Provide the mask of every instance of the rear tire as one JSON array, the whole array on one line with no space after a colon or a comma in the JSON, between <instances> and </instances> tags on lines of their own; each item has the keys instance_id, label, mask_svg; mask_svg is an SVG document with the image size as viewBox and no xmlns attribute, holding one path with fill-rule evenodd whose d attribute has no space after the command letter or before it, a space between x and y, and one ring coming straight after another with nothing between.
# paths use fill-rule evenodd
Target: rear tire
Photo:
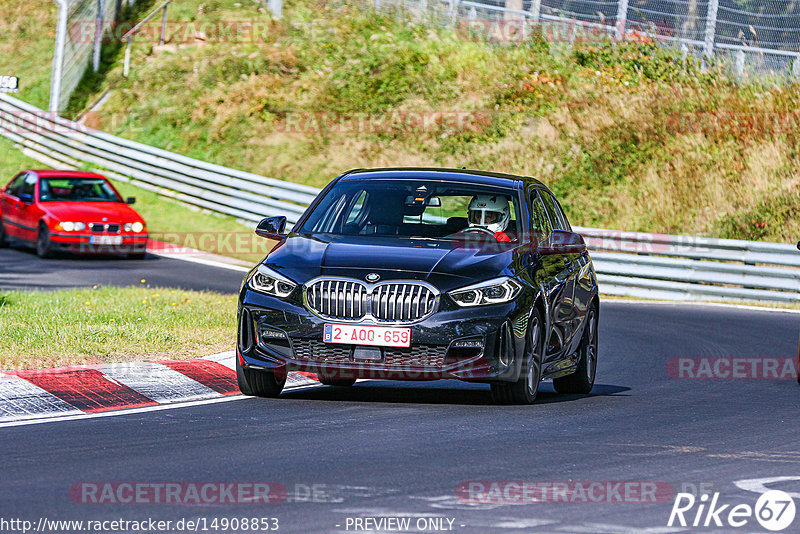
<instances>
[{"instance_id":1,"label":"rear tire","mask_svg":"<svg viewBox=\"0 0 800 534\"><path fill-rule=\"evenodd\" d=\"M519 380L511 383L501 382L491 383L491 391L493 401L497 404L531 404L535 402L542 374L543 324L542 317L538 310L535 310L531 319L528 331L528 345L529 349L522 367Z\"/></svg>"},{"instance_id":2,"label":"rear tire","mask_svg":"<svg viewBox=\"0 0 800 534\"><path fill-rule=\"evenodd\" d=\"M53 247L51 242L49 229L44 224L40 224L38 236L37 235L36 249L37 255L41 258L50 258L53 254Z\"/></svg>"},{"instance_id":3,"label":"rear tire","mask_svg":"<svg viewBox=\"0 0 800 534\"><path fill-rule=\"evenodd\" d=\"M2 219L0 217L0 248L5 248L9 246L9 242L2 222Z\"/></svg>"},{"instance_id":4,"label":"rear tire","mask_svg":"<svg viewBox=\"0 0 800 534\"><path fill-rule=\"evenodd\" d=\"M328 386L341 387L352 387L355 383L357 379L328 379L318 378L321 384Z\"/></svg>"},{"instance_id":5,"label":"rear tire","mask_svg":"<svg viewBox=\"0 0 800 534\"><path fill-rule=\"evenodd\" d=\"M587 324L578 350L580 357L577 370L571 374L563 377L553 378L553 387L558 393L579 394L589 394L593 387L596 374L598 337L597 331L598 316L596 307L593 303L587 314Z\"/></svg>"},{"instance_id":6,"label":"rear tire","mask_svg":"<svg viewBox=\"0 0 800 534\"><path fill-rule=\"evenodd\" d=\"M236 363L237 380L240 391L245 395L272 398L276 397L281 393L286 381L285 377L278 379L273 371L267 370L259 370L245 369L241 365L237 354Z\"/></svg>"}]
</instances>

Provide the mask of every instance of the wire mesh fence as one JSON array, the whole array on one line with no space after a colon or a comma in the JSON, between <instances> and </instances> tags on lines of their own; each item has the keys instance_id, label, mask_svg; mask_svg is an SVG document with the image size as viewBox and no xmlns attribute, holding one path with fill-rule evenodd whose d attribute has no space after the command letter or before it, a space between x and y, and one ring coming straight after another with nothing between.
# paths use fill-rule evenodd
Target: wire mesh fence
<instances>
[{"instance_id":1,"label":"wire mesh fence","mask_svg":"<svg viewBox=\"0 0 800 534\"><path fill-rule=\"evenodd\" d=\"M373 0L376 9L395 9L409 19L441 25L486 25L488 38L511 41L527 38L540 25L546 38L555 41L574 41L588 36L619 39L642 36L707 60L723 64L740 76L771 74L795 79L800 78L800 2L793 0Z\"/></svg>"},{"instance_id":2,"label":"wire mesh fence","mask_svg":"<svg viewBox=\"0 0 800 534\"><path fill-rule=\"evenodd\" d=\"M88 66L93 63L96 69L100 56L100 47L109 40L103 38L104 33L115 23L122 8L134 4L136 0L56 0L59 12L59 18L52 76L50 110L56 112L66 109L71 95L82 79Z\"/></svg>"}]
</instances>

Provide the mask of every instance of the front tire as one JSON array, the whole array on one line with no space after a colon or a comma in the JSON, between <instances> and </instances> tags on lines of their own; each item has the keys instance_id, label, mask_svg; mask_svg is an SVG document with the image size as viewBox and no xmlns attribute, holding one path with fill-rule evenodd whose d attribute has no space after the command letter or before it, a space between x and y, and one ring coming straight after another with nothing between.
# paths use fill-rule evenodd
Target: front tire
<instances>
[{"instance_id":1,"label":"front tire","mask_svg":"<svg viewBox=\"0 0 800 534\"><path fill-rule=\"evenodd\" d=\"M53 253L53 246L50 237L49 229L42 223L39 228L39 232L37 237L36 250L39 257L44 259L52 257Z\"/></svg>"},{"instance_id":2,"label":"front tire","mask_svg":"<svg viewBox=\"0 0 800 534\"><path fill-rule=\"evenodd\" d=\"M0 248L5 248L9 246L9 242L3 225L2 219L0 217Z\"/></svg>"},{"instance_id":3,"label":"front tire","mask_svg":"<svg viewBox=\"0 0 800 534\"><path fill-rule=\"evenodd\" d=\"M537 309L532 316L528 331L528 351L521 370L521 375L517 382L509 383L499 382L491 384L491 392L494 402L498 404L534 404L542 377L543 323L541 315Z\"/></svg>"},{"instance_id":4,"label":"front tire","mask_svg":"<svg viewBox=\"0 0 800 534\"><path fill-rule=\"evenodd\" d=\"M245 395L272 398L277 397L281 392L285 384L286 377L279 379L276 375L274 371L266 370L258 370L246 369L242 367L237 354L236 363L237 380L240 391Z\"/></svg>"},{"instance_id":5,"label":"front tire","mask_svg":"<svg viewBox=\"0 0 800 534\"><path fill-rule=\"evenodd\" d=\"M581 343L578 349L580 356L577 370L569 375L553 379L553 385L555 390L560 393L577 394L587 394L591 392L595 381L597 361L598 335L597 331L598 317L596 306L592 304L587 314L587 323Z\"/></svg>"}]
</instances>

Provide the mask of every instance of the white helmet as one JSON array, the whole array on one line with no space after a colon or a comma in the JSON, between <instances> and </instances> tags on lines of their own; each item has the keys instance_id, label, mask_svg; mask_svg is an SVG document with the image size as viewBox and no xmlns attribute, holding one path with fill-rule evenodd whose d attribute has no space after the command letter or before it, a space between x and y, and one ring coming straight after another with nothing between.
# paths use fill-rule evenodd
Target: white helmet
<instances>
[{"instance_id":1,"label":"white helmet","mask_svg":"<svg viewBox=\"0 0 800 534\"><path fill-rule=\"evenodd\" d=\"M468 210L469 227L484 227L494 233L503 232L507 227L510 220L510 208L508 200L505 196L497 195L477 195L471 200Z\"/></svg>"}]
</instances>

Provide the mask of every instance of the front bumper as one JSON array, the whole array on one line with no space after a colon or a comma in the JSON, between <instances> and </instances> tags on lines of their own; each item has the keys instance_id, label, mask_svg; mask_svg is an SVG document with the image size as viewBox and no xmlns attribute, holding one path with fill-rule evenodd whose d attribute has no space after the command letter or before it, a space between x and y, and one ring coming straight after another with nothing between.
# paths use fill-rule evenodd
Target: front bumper
<instances>
[{"instance_id":1,"label":"front bumper","mask_svg":"<svg viewBox=\"0 0 800 534\"><path fill-rule=\"evenodd\" d=\"M298 301L277 299L252 291L244 287L240 297L238 329L238 358L245 367L268 369L281 373L292 371L312 372L330 379L372 378L406 380L429 380L446 378L481 382L518 380L525 347L525 332L531 306L522 295L510 303L482 307L460 308L454 304L441 306L437 312L421 321L391 326L411 329L411 348L380 347L380 360L359 360L354 357L354 345L326 343L322 341L324 324L337 321L323 319L311 313ZM461 347L458 342L480 342L480 347ZM388 326L378 322L364 321L358 324L374 326Z\"/></svg>"}]
</instances>

